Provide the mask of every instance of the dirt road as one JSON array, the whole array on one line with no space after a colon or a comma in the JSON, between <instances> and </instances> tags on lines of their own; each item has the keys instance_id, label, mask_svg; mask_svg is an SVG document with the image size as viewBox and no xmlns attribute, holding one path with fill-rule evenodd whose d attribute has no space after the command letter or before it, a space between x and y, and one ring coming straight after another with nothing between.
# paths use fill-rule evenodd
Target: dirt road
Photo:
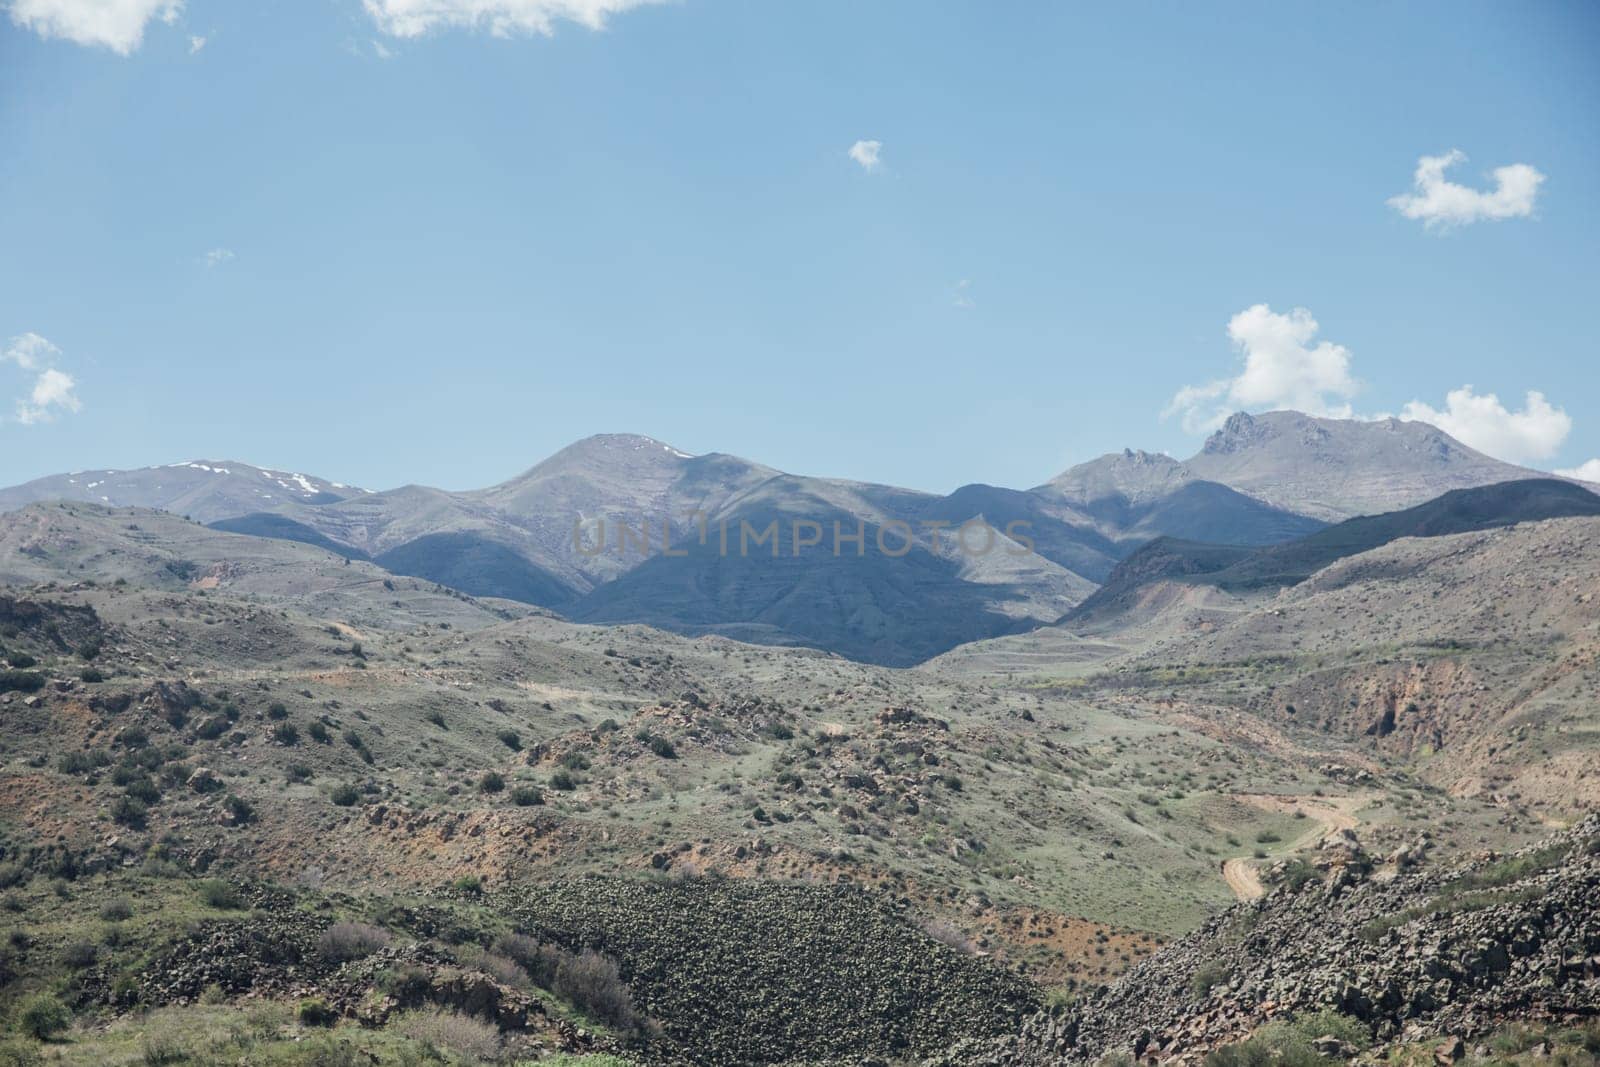
<instances>
[{"instance_id":1,"label":"dirt road","mask_svg":"<svg viewBox=\"0 0 1600 1067\"><path fill-rule=\"evenodd\" d=\"M1314 826L1288 845L1286 852L1298 851L1326 835L1344 829L1355 829L1360 821L1351 813L1366 802L1367 797L1357 796L1312 798L1308 797L1289 797L1270 794L1236 794L1234 798L1264 810L1282 812L1300 811L1314 821ZM1222 877L1238 900L1249 900L1261 897L1265 890L1252 857L1239 857L1225 860L1221 866Z\"/></svg>"}]
</instances>

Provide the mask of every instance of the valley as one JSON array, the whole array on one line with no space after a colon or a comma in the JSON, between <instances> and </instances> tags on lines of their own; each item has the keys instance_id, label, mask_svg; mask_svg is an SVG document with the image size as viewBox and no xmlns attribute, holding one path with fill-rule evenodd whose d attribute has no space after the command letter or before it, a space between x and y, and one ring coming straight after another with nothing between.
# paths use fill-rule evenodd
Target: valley
<instances>
[{"instance_id":1,"label":"valley","mask_svg":"<svg viewBox=\"0 0 1600 1067\"><path fill-rule=\"evenodd\" d=\"M1147 492L1122 473L1124 558L1094 581L1076 574L1054 594L1064 611L977 630L949 584L983 585L983 573L915 579L917 558L752 556L656 554L560 609L389 570L385 550L104 502L34 502L0 517L1 878L8 908L34 931L11 948L12 997L51 988L73 1014L114 1021L130 1010L166 1012L180 1045L190 1014L261 997L301 1014L313 999L379 1062L453 1027L460 1061L559 1055L707 1064L828 1062L860 1056L933 1063L954 1048L1030 1048L1044 1026L1052 1063L1089 1051L1082 1034L1184 941L1248 908L1280 908L1325 884L1382 886L1537 844L1596 808L1600 498L1570 482L1527 479L1459 491L1377 518L1279 525L1275 544L1200 541L1220 512L1203 508L1162 534L1129 520L1184 472L1131 453L1109 464L1157 483ZM658 504L690 458L636 440L608 478L543 473L563 507L601 481L633 486L639 457L667 472L634 505ZM773 500L805 507L816 490L738 468ZM677 590L671 629L629 621L659 588ZM781 1010L783 1036L754 1041L742 1018ZM1061 520L1035 530L1040 546L1086 535ZM834 651L802 639L831 610ZM85 1046L115 1060L119 1022ZM1011 577L1039 589L1061 565L1039 556L1041 571ZM384 494L359 494L303 508L363 507ZM131 916L84 927L87 903ZM1102 492L1082 470L1059 493ZM919 635L920 620L946 616L933 639ZM284 1020L251 1039L271 1048ZM1211 1043L1242 1035L1218 1022Z\"/></svg>"}]
</instances>

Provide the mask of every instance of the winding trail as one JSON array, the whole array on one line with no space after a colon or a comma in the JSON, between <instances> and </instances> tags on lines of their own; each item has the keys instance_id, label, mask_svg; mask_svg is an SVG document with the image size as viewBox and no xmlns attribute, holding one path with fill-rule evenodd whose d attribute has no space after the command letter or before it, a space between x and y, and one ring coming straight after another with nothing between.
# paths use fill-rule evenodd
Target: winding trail
<instances>
[{"instance_id":1,"label":"winding trail","mask_svg":"<svg viewBox=\"0 0 1600 1067\"><path fill-rule=\"evenodd\" d=\"M1221 869L1224 879L1238 900L1256 899L1264 895L1264 890L1257 871L1250 858L1233 858L1223 862Z\"/></svg>"},{"instance_id":2,"label":"winding trail","mask_svg":"<svg viewBox=\"0 0 1600 1067\"><path fill-rule=\"evenodd\" d=\"M1309 798L1263 794L1235 794L1236 799L1267 811L1288 812L1299 810L1315 821L1315 826L1289 844L1284 852L1294 852L1331 833L1342 830L1354 830L1360 823L1352 812L1366 803L1367 798L1363 796ZM1266 893L1253 857L1236 857L1224 861L1221 866L1221 875L1238 900L1249 900L1261 897Z\"/></svg>"}]
</instances>

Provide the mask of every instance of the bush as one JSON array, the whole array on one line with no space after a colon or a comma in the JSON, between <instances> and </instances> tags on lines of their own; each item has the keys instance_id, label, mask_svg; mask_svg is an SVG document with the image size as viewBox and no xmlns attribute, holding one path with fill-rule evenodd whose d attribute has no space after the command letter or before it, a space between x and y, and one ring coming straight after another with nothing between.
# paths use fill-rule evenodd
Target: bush
<instances>
[{"instance_id":1,"label":"bush","mask_svg":"<svg viewBox=\"0 0 1600 1067\"><path fill-rule=\"evenodd\" d=\"M79 677L82 682L89 684L95 684L104 682L107 679L103 672L96 668L92 667L85 667L79 673Z\"/></svg>"},{"instance_id":2,"label":"bush","mask_svg":"<svg viewBox=\"0 0 1600 1067\"><path fill-rule=\"evenodd\" d=\"M437 710L431 710L425 714L426 720L435 726L441 729L448 729L446 721L442 713Z\"/></svg>"},{"instance_id":3,"label":"bush","mask_svg":"<svg viewBox=\"0 0 1600 1067\"><path fill-rule=\"evenodd\" d=\"M104 903L99 910L99 916L101 920L109 922L122 922L132 917L133 911L131 903L125 898L118 897Z\"/></svg>"},{"instance_id":4,"label":"bush","mask_svg":"<svg viewBox=\"0 0 1600 1067\"><path fill-rule=\"evenodd\" d=\"M355 730L345 730L342 736L348 746L354 749L362 760L370 765L374 763L374 758L362 737Z\"/></svg>"},{"instance_id":5,"label":"bush","mask_svg":"<svg viewBox=\"0 0 1600 1067\"><path fill-rule=\"evenodd\" d=\"M498 739L507 747L513 751L520 751L522 747L520 736L515 730L506 729L501 731L497 735Z\"/></svg>"},{"instance_id":6,"label":"bush","mask_svg":"<svg viewBox=\"0 0 1600 1067\"><path fill-rule=\"evenodd\" d=\"M320 936L318 946L320 954L327 960L334 963L341 963L366 957L382 948L391 941L390 934L382 928L355 922L341 922L331 926Z\"/></svg>"},{"instance_id":7,"label":"bush","mask_svg":"<svg viewBox=\"0 0 1600 1067\"><path fill-rule=\"evenodd\" d=\"M273 702L267 709L267 717L272 720L277 721L281 721L287 719L288 715L288 709L282 702Z\"/></svg>"},{"instance_id":8,"label":"bush","mask_svg":"<svg viewBox=\"0 0 1600 1067\"><path fill-rule=\"evenodd\" d=\"M473 895L482 894L482 880L480 876L473 874L458 877L453 884L454 888L461 892Z\"/></svg>"},{"instance_id":9,"label":"bush","mask_svg":"<svg viewBox=\"0 0 1600 1067\"><path fill-rule=\"evenodd\" d=\"M229 725L226 718L219 716L208 716L197 724L195 731L196 737L202 740L216 740L226 733Z\"/></svg>"},{"instance_id":10,"label":"bush","mask_svg":"<svg viewBox=\"0 0 1600 1067\"><path fill-rule=\"evenodd\" d=\"M210 907L225 910L236 910L242 906L241 900L236 890L227 883L219 879L209 879L200 883L199 894L202 903Z\"/></svg>"},{"instance_id":11,"label":"bush","mask_svg":"<svg viewBox=\"0 0 1600 1067\"><path fill-rule=\"evenodd\" d=\"M334 805L342 807L349 807L355 805L360 798L360 794L356 787L350 784L341 784L334 788L329 798Z\"/></svg>"},{"instance_id":12,"label":"bush","mask_svg":"<svg viewBox=\"0 0 1600 1067\"><path fill-rule=\"evenodd\" d=\"M98 959L99 955L98 947L92 942L79 940L68 943L64 948L62 954L62 961L64 965L73 970L80 970L93 966Z\"/></svg>"},{"instance_id":13,"label":"bush","mask_svg":"<svg viewBox=\"0 0 1600 1067\"><path fill-rule=\"evenodd\" d=\"M1209 994L1212 989L1229 981L1231 977L1231 973L1227 966L1219 962L1203 964L1192 976L1189 983L1189 991L1198 998L1203 998Z\"/></svg>"},{"instance_id":14,"label":"bush","mask_svg":"<svg viewBox=\"0 0 1600 1067\"><path fill-rule=\"evenodd\" d=\"M667 759L675 759L677 755L675 748L667 738L659 736L654 736L649 743L651 750L656 756Z\"/></svg>"},{"instance_id":15,"label":"bush","mask_svg":"<svg viewBox=\"0 0 1600 1067\"><path fill-rule=\"evenodd\" d=\"M168 1065L184 1063L190 1057L178 1040L170 1035L153 1034L145 1037L141 1049L141 1062L147 1067L164 1067Z\"/></svg>"},{"instance_id":16,"label":"bush","mask_svg":"<svg viewBox=\"0 0 1600 1067\"><path fill-rule=\"evenodd\" d=\"M245 800L235 794L229 794L223 802L224 809L230 813L237 824L245 824L253 821L255 815L253 807Z\"/></svg>"},{"instance_id":17,"label":"bush","mask_svg":"<svg viewBox=\"0 0 1600 1067\"><path fill-rule=\"evenodd\" d=\"M100 748L95 750L71 752L58 758L57 767L61 773L72 775L86 774L110 765L112 761L110 754Z\"/></svg>"},{"instance_id":18,"label":"bush","mask_svg":"<svg viewBox=\"0 0 1600 1067\"><path fill-rule=\"evenodd\" d=\"M335 1012L321 997L307 997L300 1001L297 1011L297 1016L302 1025L323 1027L332 1025L338 1019Z\"/></svg>"},{"instance_id":19,"label":"bush","mask_svg":"<svg viewBox=\"0 0 1600 1067\"><path fill-rule=\"evenodd\" d=\"M552 989L560 996L568 1000L586 1014L615 1028L627 1030L642 1030L647 1022L634 1006L631 993L621 977L619 968L614 961L588 948L577 956L565 955L556 968Z\"/></svg>"},{"instance_id":20,"label":"bush","mask_svg":"<svg viewBox=\"0 0 1600 1067\"><path fill-rule=\"evenodd\" d=\"M385 970L379 973L376 979L376 984L380 991L394 998L403 1006L418 1003L427 997L432 987L432 980L427 969L417 966L405 966L397 969Z\"/></svg>"},{"instance_id":21,"label":"bush","mask_svg":"<svg viewBox=\"0 0 1600 1067\"><path fill-rule=\"evenodd\" d=\"M31 655L21 652L10 652L7 658L11 666L20 670L26 670L35 667L38 661Z\"/></svg>"},{"instance_id":22,"label":"bush","mask_svg":"<svg viewBox=\"0 0 1600 1067\"><path fill-rule=\"evenodd\" d=\"M299 743L299 732L297 727L292 723L284 721L275 725L271 732L272 741L287 746L293 746Z\"/></svg>"},{"instance_id":23,"label":"bush","mask_svg":"<svg viewBox=\"0 0 1600 1067\"><path fill-rule=\"evenodd\" d=\"M473 1062L496 1062L501 1056L501 1037L497 1028L491 1023L455 1012L435 1009L407 1012L396 1024L396 1028L405 1036L426 1046L447 1049Z\"/></svg>"},{"instance_id":24,"label":"bush","mask_svg":"<svg viewBox=\"0 0 1600 1067\"><path fill-rule=\"evenodd\" d=\"M35 692L43 687L45 680L44 675L34 672L9 670L0 670L0 692L14 691L21 692Z\"/></svg>"},{"instance_id":25,"label":"bush","mask_svg":"<svg viewBox=\"0 0 1600 1067\"><path fill-rule=\"evenodd\" d=\"M327 744L331 742L331 736L326 724L319 720L311 722L308 728L308 734L314 741L320 744Z\"/></svg>"},{"instance_id":26,"label":"bush","mask_svg":"<svg viewBox=\"0 0 1600 1067\"><path fill-rule=\"evenodd\" d=\"M148 810L145 803L131 796L122 796L113 802L110 813L113 821L118 824L133 829L141 829L145 826Z\"/></svg>"},{"instance_id":27,"label":"bush","mask_svg":"<svg viewBox=\"0 0 1600 1067\"><path fill-rule=\"evenodd\" d=\"M542 805L544 801L542 791L535 786L523 785L515 788L510 795L514 804L524 807Z\"/></svg>"},{"instance_id":28,"label":"bush","mask_svg":"<svg viewBox=\"0 0 1600 1067\"><path fill-rule=\"evenodd\" d=\"M561 791L571 791L576 789L577 784L572 775L562 769L551 776L550 783L551 788Z\"/></svg>"},{"instance_id":29,"label":"bush","mask_svg":"<svg viewBox=\"0 0 1600 1067\"><path fill-rule=\"evenodd\" d=\"M505 781L502 775L497 772L489 771L484 774L479 781L478 788L481 793L488 794L495 794L503 791L505 787Z\"/></svg>"},{"instance_id":30,"label":"bush","mask_svg":"<svg viewBox=\"0 0 1600 1067\"><path fill-rule=\"evenodd\" d=\"M1371 1036L1359 1022L1332 1012L1319 1012L1288 1022L1274 1022L1262 1026L1245 1041L1216 1049L1205 1058L1205 1067L1324 1067L1332 1061L1316 1052L1313 1042L1317 1036L1331 1035L1358 1051L1370 1045Z\"/></svg>"},{"instance_id":31,"label":"bush","mask_svg":"<svg viewBox=\"0 0 1600 1067\"><path fill-rule=\"evenodd\" d=\"M41 1041L47 1040L65 1030L71 1024L71 1015L67 1007L55 998L46 994L37 994L22 1001L17 1009L17 1025L22 1032Z\"/></svg>"},{"instance_id":32,"label":"bush","mask_svg":"<svg viewBox=\"0 0 1600 1067\"><path fill-rule=\"evenodd\" d=\"M1296 858L1286 864L1282 872L1281 881L1292 892L1297 892L1307 884L1321 881L1321 875L1313 865L1302 859Z\"/></svg>"}]
</instances>

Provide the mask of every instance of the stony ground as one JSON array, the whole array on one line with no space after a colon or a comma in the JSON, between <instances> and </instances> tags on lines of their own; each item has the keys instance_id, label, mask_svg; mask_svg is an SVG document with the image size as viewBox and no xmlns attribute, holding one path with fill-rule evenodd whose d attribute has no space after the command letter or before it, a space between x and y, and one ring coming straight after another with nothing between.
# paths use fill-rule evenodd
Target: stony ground
<instances>
[{"instance_id":1,"label":"stony ground","mask_svg":"<svg viewBox=\"0 0 1600 1067\"><path fill-rule=\"evenodd\" d=\"M587 628L317 561L313 596L295 597L297 559L274 555L230 571L157 543L54 546L95 580L12 587L0 596L0 876L12 939L0 999L14 1030L33 998L54 997L76 1019L66 1046L18 1046L69 1056L115 1034L126 1063L145 1056L119 1027L132 1011L244 1013L269 1002L287 1014L250 1040L356 1047L295 1016L302 998L325 1000L331 1021L385 1038L360 1050L399 1063L417 1041L396 1029L458 1026L447 1015L488 1019L495 1058L568 1052L712 1063L918 1058L1014 1032L1052 1055L1135 1049L1130 1019L1151 1030L1140 1049L1202 1050L1285 1012L1328 1007L1322 983L1330 961L1400 992L1331 1005L1391 1046L1415 1027L1489 1031L1513 1016L1566 1011L1556 999L1500 1001L1440 963L1425 1007L1405 953L1458 960L1456 936L1511 937L1511 927L1474 927L1504 914L1537 926L1537 900L1559 900L1586 939L1594 886L1530 874L1436 923L1416 914L1371 941L1358 934L1449 892L1450 864L1480 852L1526 846L1576 814L1583 761L1593 740L1593 616L1582 580L1587 528L1557 525L1466 541L1433 563L1411 551L1241 618L1244 629L1204 628L1183 645L1096 646L1076 665L973 653L908 672L865 666L818 653L671 636L640 627ZM318 946L342 922L378 927L386 941L354 959L330 960ZM580 1006L583 969L634 1005L608 1024ZM1455 647L1449 611L1491 612L1496 641ZM513 958L495 947L517 933L589 963ZM1398 602L1383 576L1402 566L1439 580ZM1281 973L1249 963L1286 953L1296 926L1321 931ZM1502 568L1521 551L1525 575L1474 586L1472 568ZM1205 998L1188 992L1205 962L1228 970ZM214 880L242 895L243 908L203 904ZM1362 622L1363 610L1415 622L1399 634ZM119 897L132 900L132 918L101 917ZM1226 912L1240 885L1262 903ZM1340 889L1304 882L1300 859ZM460 1024L460 1062L481 1035ZM1449 1014L1463 1002L1485 1007L1481 1020ZM1396 729L1368 731L1393 705Z\"/></svg>"}]
</instances>

